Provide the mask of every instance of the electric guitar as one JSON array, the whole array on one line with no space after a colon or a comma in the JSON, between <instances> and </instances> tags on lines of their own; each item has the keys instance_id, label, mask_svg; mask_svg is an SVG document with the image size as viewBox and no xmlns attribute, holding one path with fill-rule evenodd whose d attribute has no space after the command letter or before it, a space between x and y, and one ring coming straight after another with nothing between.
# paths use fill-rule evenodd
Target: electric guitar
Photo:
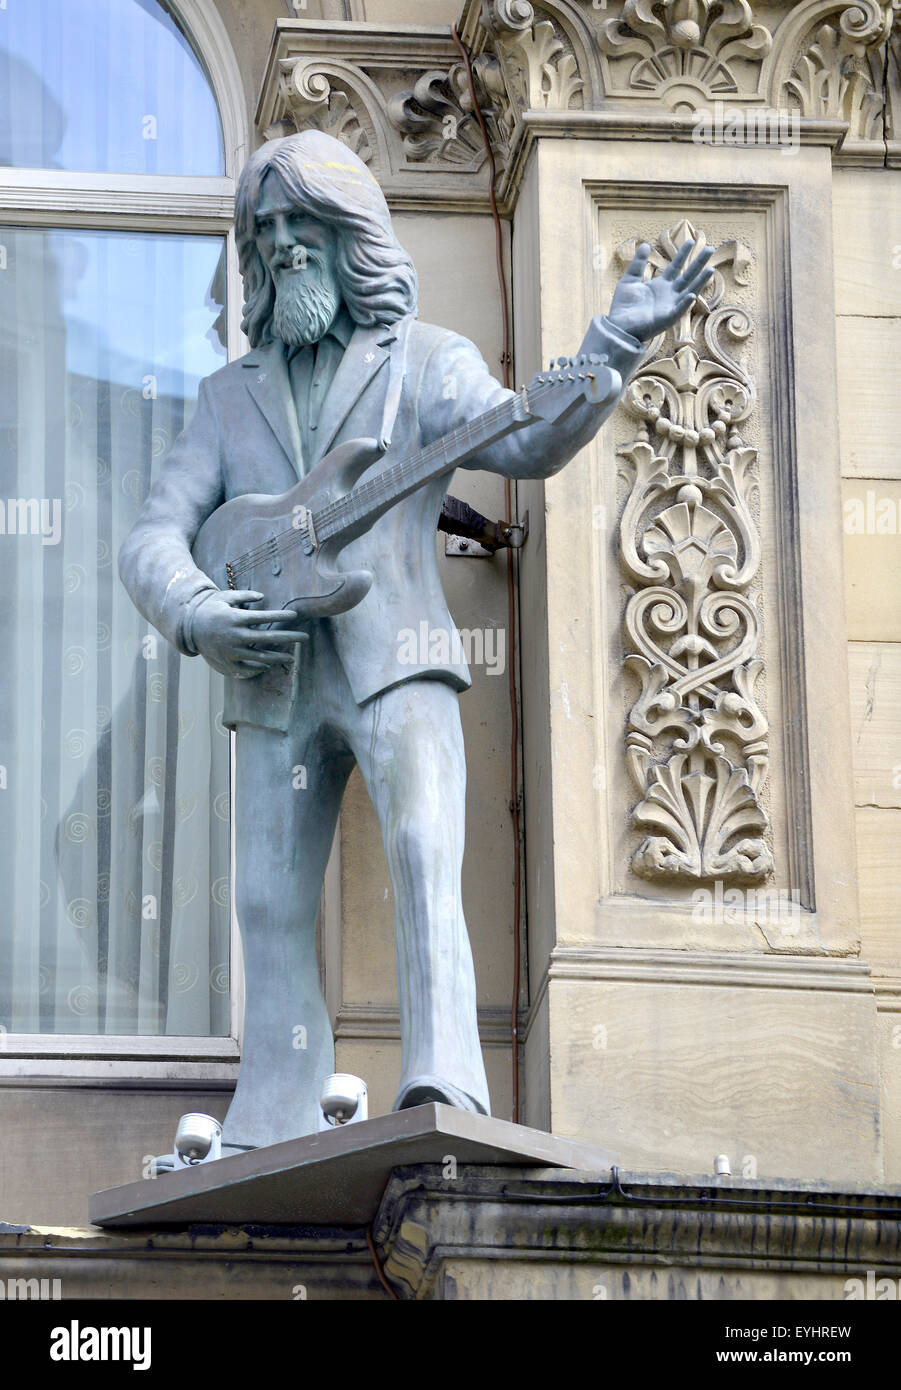
<instances>
[{"instance_id":1,"label":"electric guitar","mask_svg":"<svg viewBox=\"0 0 901 1390\"><path fill-rule=\"evenodd\" d=\"M395 460L389 448L380 472L357 488L357 480L383 453L374 439L353 439L333 449L294 487L282 495L247 494L231 499L214 511L198 531L192 550L194 562L221 589L252 589L263 593L265 609L293 608L301 618L329 617L347 611L364 599L374 579L368 570L342 571L336 567L340 550L367 531L391 507L423 485L457 467L509 433L541 420L556 425L584 400L600 408L615 401L621 389L621 377L606 365L606 356L591 354L573 359L561 358L548 372L536 374L522 391L428 446Z\"/></svg>"}]
</instances>

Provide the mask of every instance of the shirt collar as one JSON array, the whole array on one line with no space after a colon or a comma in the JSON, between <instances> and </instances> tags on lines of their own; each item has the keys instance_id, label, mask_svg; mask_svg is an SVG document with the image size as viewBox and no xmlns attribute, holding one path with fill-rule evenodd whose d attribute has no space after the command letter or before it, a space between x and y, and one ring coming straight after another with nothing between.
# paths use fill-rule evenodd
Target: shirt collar
<instances>
[{"instance_id":1,"label":"shirt collar","mask_svg":"<svg viewBox=\"0 0 901 1390\"><path fill-rule=\"evenodd\" d=\"M343 302L341 308L326 336L331 336L337 339L342 347L346 348L356 327L355 323Z\"/></svg>"}]
</instances>

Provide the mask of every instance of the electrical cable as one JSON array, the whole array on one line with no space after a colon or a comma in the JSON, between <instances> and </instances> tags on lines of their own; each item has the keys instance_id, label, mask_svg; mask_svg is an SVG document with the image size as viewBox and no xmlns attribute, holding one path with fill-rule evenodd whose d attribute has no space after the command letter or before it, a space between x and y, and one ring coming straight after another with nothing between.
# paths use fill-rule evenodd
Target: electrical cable
<instances>
[{"instance_id":1,"label":"electrical cable","mask_svg":"<svg viewBox=\"0 0 901 1390\"><path fill-rule=\"evenodd\" d=\"M376 1272L381 1283L388 1293L392 1300L399 1301L398 1294L387 1280L383 1270L382 1265L377 1252L372 1234L371 1226L367 1226L366 1231L366 1239Z\"/></svg>"}]
</instances>

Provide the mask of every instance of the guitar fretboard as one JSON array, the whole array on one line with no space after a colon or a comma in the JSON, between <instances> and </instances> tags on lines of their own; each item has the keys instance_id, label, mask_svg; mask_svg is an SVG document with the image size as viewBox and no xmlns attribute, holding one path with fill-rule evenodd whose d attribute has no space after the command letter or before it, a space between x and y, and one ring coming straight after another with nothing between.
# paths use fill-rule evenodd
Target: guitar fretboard
<instances>
[{"instance_id":1,"label":"guitar fretboard","mask_svg":"<svg viewBox=\"0 0 901 1390\"><path fill-rule=\"evenodd\" d=\"M355 488L346 496L322 508L313 518L317 538L320 542L338 534L350 525L374 521L387 509L431 480L456 467L495 440L531 421L520 397L516 396L447 434L440 439L385 469L369 482Z\"/></svg>"}]
</instances>

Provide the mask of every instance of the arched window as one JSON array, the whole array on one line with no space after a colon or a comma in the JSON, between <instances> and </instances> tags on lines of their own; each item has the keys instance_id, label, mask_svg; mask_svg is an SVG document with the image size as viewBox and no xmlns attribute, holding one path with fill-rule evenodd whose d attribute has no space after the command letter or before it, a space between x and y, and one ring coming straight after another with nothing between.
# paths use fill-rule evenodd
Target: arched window
<instances>
[{"instance_id":1,"label":"arched window","mask_svg":"<svg viewBox=\"0 0 901 1390\"><path fill-rule=\"evenodd\" d=\"M240 83L213 0L8 0L0 14L0 299L0 691L0 1058L46 1051L221 1057L236 1055L229 995L228 736L221 724L219 680L202 661L182 659L138 615L118 580L116 557L167 450L194 410L199 381L239 351L236 276L229 236L235 173L245 144Z\"/></svg>"}]
</instances>

